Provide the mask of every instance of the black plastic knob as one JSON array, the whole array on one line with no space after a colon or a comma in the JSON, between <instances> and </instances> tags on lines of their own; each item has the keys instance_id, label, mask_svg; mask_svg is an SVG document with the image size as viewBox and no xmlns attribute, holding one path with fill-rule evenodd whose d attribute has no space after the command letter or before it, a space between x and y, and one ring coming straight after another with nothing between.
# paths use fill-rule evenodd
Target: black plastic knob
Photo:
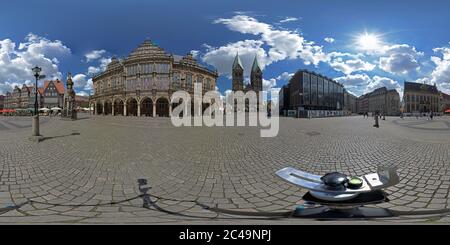
<instances>
[{"instance_id":1,"label":"black plastic knob","mask_svg":"<svg viewBox=\"0 0 450 245\"><path fill-rule=\"evenodd\" d=\"M321 179L327 187L328 186L334 188L344 187L348 180L347 177L347 175L341 173L335 172L331 172L333 173L328 173L321 177Z\"/></svg>"}]
</instances>

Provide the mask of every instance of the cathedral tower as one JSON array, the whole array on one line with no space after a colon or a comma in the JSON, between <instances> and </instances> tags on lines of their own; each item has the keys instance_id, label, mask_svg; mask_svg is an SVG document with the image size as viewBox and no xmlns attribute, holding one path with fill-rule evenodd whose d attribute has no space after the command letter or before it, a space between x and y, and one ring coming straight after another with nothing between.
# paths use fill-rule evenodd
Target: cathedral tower
<instances>
[{"instance_id":1,"label":"cathedral tower","mask_svg":"<svg viewBox=\"0 0 450 245\"><path fill-rule=\"evenodd\" d=\"M243 91L244 89L244 76L243 74L244 70L238 54L236 54L233 64L232 69L232 90L235 91Z\"/></svg>"},{"instance_id":2,"label":"cathedral tower","mask_svg":"<svg viewBox=\"0 0 450 245\"><path fill-rule=\"evenodd\" d=\"M252 89L256 92L262 91L262 72L260 68L257 60L257 56L255 54L255 56L252 67L250 77L250 82Z\"/></svg>"}]
</instances>

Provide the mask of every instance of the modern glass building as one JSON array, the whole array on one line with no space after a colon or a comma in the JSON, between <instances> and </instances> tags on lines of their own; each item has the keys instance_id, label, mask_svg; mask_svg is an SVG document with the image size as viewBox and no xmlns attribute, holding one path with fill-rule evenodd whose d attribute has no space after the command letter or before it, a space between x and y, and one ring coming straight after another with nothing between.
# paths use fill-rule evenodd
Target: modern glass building
<instances>
[{"instance_id":1,"label":"modern glass building","mask_svg":"<svg viewBox=\"0 0 450 245\"><path fill-rule=\"evenodd\" d=\"M344 87L336 81L316 73L305 70L299 70L293 75L288 84L289 88L289 95L285 94L283 96L289 96L289 106L283 106L289 110L297 110L299 117L316 117L341 115L344 104Z\"/></svg>"}]
</instances>

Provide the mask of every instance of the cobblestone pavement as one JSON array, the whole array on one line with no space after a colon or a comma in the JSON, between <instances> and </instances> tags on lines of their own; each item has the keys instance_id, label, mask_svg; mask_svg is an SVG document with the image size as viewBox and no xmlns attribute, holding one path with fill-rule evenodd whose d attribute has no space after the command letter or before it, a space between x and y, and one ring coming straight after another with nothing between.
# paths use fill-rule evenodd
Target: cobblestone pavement
<instances>
[{"instance_id":1,"label":"cobblestone pavement","mask_svg":"<svg viewBox=\"0 0 450 245\"><path fill-rule=\"evenodd\" d=\"M182 202L171 200L158 200L157 204L162 208L187 215L183 216L142 208L143 200L139 198L119 205L96 205L134 197L139 194L137 179L144 178L148 180L151 194L173 199L196 200L208 205L216 205L221 208L254 211L275 211L292 210L305 191L286 183L275 175L275 171L283 167L290 166L323 175L330 171L341 171L347 174L358 175L375 171L378 165L397 165L402 183L387 190L392 201L378 206L401 210L414 210L450 208L450 117L442 117L429 122L425 119L387 117L386 121L380 120L380 128L372 128L373 120L360 117L305 119L281 118L279 135L274 138L259 138L259 128L249 127L172 127L169 119L96 116L81 116L81 120L67 121L56 118L42 118L41 132L46 138L38 144L27 140L31 130L29 117L17 118L0 117L0 207L19 204L29 199L52 204L83 204L76 206L57 206L33 203L0 215L0 223L141 223L164 224L286 224L322 223L318 221L292 219L272 220L244 218L222 215L215 219L216 214L202 209L191 202ZM440 218L379 220L376 222L450 222L450 216Z\"/></svg>"}]
</instances>

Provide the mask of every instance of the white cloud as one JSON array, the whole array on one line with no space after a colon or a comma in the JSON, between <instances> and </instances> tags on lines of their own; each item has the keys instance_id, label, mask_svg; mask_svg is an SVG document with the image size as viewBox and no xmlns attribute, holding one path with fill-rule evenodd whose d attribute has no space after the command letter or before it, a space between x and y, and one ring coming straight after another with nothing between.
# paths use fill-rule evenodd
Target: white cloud
<instances>
[{"instance_id":1,"label":"white cloud","mask_svg":"<svg viewBox=\"0 0 450 245\"><path fill-rule=\"evenodd\" d=\"M328 43L334 43L335 41L335 39L330 37L326 37L325 39L324 37L324 41L326 41Z\"/></svg>"},{"instance_id":2,"label":"white cloud","mask_svg":"<svg viewBox=\"0 0 450 245\"><path fill-rule=\"evenodd\" d=\"M423 52L418 52L415 47L405 44L396 44L394 45L386 45L378 51L378 55L380 55L379 64L380 69L393 74L400 75L406 75L412 72L420 70L420 64L416 58L423 56Z\"/></svg>"},{"instance_id":3,"label":"white cloud","mask_svg":"<svg viewBox=\"0 0 450 245\"><path fill-rule=\"evenodd\" d=\"M82 88L86 86L87 82L86 78L88 77L84 74L76 74L76 75L72 77L72 79L74 83L74 87L77 88Z\"/></svg>"},{"instance_id":4,"label":"white cloud","mask_svg":"<svg viewBox=\"0 0 450 245\"><path fill-rule=\"evenodd\" d=\"M381 57L379 61L379 67L383 70L390 73L399 75L401 74L405 75L420 68L420 66L417 60L412 55L408 54L400 53L396 53L398 54L393 54L388 57Z\"/></svg>"},{"instance_id":5,"label":"white cloud","mask_svg":"<svg viewBox=\"0 0 450 245\"><path fill-rule=\"evenodd\" d=\"M277 78L276 76L276 80L287 81L291 80L290 79L295 73L282 72L284 73L280 74Z\"/></svg>"},{"instance_id":6,"label":"white cloud","mask_svg":"<svg viewBox=\"0 0 450 245\"><path fill-rule=\"evenodd\" d=\"M358 96L372 91L378 88L385 87L388 89L396 89L402 96L403 89L398 82L390 78L385 77L375 76L371 78L366 74L356 74L354 75L349 75L337 78L335 80L343 84L346 89L350 92Z\"/></svg>"},{"instance_id":7,"label":"white cloud","mask_svg":"<svg viewBox=\"0 0 450 245\"><path fill-rule=\"evenodd\" d=\"M371 79L368 75L364 74L357 74L353 75L349 75L342 77L336 78L335 80L343 84L347 87L347 86L352 87L367 85L371 80Z\"/></svg>"},{"instance_id":8,"label":"white cloud","mask_svg":"<svg viewBox=\"0 0 450 245\"><path fill-rule=\"evenodd\" d=\"M432 83L436 83L439 88L443 90L447 93L450 93L450 48L446 47L441 47L443 48L437 48L433 49L434 52L439 53L442 57L443 58L434 56L430 58L434 63L436 66L434 70L432 71L431 76L431 81Z\"/></svg>"},{"instance_id":9,"label":"white cloud","mask_svg":"<svg viewBox=\"0 0 450 245\"><path fill-rule=\"evenodd\" d=\"M103 50L93 50L85 54L86 61L88 62L99 59L100 58L104 55L106 51L102 49Z\"/></svg>"},{"instance_id":10,"label":"white cloud","mask_svg":"<svg viewBox=\"0 0 450 245\"><path fill-rule=\"evenodd\" d=\"M244 40L233 43L230 43L224 46L216 48L208 46L205 54L203 55L202 60L207 63L212 65L218 70L220 74L231 74L232 64L236 54L239 53L239 55L244 67L244 69L247 75L250 73L250 69L255 55L257 55L259 63L262 70L269 61L266 60L266 51L262 48L263 42L258 40Z\"/></svg>"},{"instance_id":11,"label":"white cloud","mask_svg":"<svg viewBox=\"0 0 450 245\"><path fill-rule=\"evenodd\" d=\"M100 67L97 67L91 66L89 67L88 68L88 74L92 75L97 73L101 72L101 71Z\"/></svg>"},{"instance_id":12,"label":"white cloud","mask_svg":"<svg viewBox=\"0 0 450 245\"><path fill-rule=\"evenodd\" d=\"M79 91L77 92L76 93L77 96L82 96L86 97L90 95L85 91Z\"/></svg>"},{"instance_id":13,"label":"white cloud","mask_svg":"<svg viewBox=\"0 0 450 245\"><path fill-rule=\"evenodd\" d=\"M237 52L242 55L241 59L246 70L251 66L251 61L256 53L260 62L261 68L275 62L288 59L294 59L301 58L306 65L313 64L317 66L319 62L327 60L327 56L323 51L321 46L317 46L313 42L305 40L298 32L276 28L269 24L261 22L254 18L246 15L237 15L230 18L219 18L213 22L223 24L229 29L244 34L256 35L256 39L251 40L247 39L231 43L218 47L212 47L206 44L207 50L202 58L204 62L208 63L216 67L220 74L230 74L232 61Z\"/></svg>"},{"instance_id":14,"label":"white cloud","mask_svg":"<svg viewBox=\"0 0 450 245\"><path fill-rule=\"evenodd\" d=\"M388 89L395 89L402 95L399 97L402 97L403 90L402 86L400 86L399 82L394 80L390 78L375 76L374 76L367 86L365 92L366 93L371 92L374 90L378 88L385 87Z\"/></svg>"},{"instance_id":15,"label":"white cloud","mask_svg":"<svg viewBox=\"0 0 450 245\"><path fill-rule=\"evenodd\" d=\"M191 50L190 52L192 55L195 60L198 56L199 52L198 50Z\"/></svg>"},{"instance_id":16,"label":"white cloud","mask_svg":"<svg viewBox=\"0 0 450 245\"><path fill-rule=\"evenodd\" d=\"M293 17L286 17L285 19L278 21L281 23L283 23L295 21L299 20L299 18Z\"/></svg>"},{"instance_id":17,"label":"white cloud","mask_svg":"<svg viewBox=\"0 0 450 245\"><path fill-rule=\"evenodd\" d=\"M106 70L108 64L111 62L112 58L101 58L100 57L98 66L89 66L88 69L87 73L90 75L93 75L97 73L102 72Z\"/></svg>"},{"instance_id":18,"label":"white cloud","mask_svg":"<svg viewBox=\"0 0 450 245\"><path fill-rule=\"evenodd\" d=\"M88 90L89 91L93 89L93 83L92 78L91 78L87 80L85 86L84 85L84 90Z\"/></svg>"},{"instance_id":19,"label":"white cloud","mask_svg":"<svg viewBox=\"0 0 450 245\"><path fill-rule=\"evenodd\" d=\"M276 86L276 79L273 78L268 80L264 79L263 80L263 90L266 91L270 91L272 88Z\"/></svg>"},{"instance_id":20,"label":"white cloud","mask_svg":"<svg viewBox=\"0 0 450 245\"><path fill-rule=\"evenodd\" d=\"M62 75L58 67L58 57L63 57L71 54L71 50L60 41L58 40L52 40L30 33L25 37L25 42L21 43L17 47L15 42L9 39L0 40L0 93L5 93L13 88L12 85L17 83L20 84L34 79L31 68L37 65L42 68L42 74L46 75L48 79L62 78Z\"/></svg>"},{"instance_id":21,"label":"white cloud","mask_svg":"<svg viewBox=\"0 0 450 245\"><path fill-rule=\"evenodd\" d=\"M340 71L347 75L351 74L356 71L372 71L376 66L368 62L358 59L342 60L342 58L337 58L339 59L335 59L329 63L332 68L338 71Z\"/></svg>"}]
</instances>

